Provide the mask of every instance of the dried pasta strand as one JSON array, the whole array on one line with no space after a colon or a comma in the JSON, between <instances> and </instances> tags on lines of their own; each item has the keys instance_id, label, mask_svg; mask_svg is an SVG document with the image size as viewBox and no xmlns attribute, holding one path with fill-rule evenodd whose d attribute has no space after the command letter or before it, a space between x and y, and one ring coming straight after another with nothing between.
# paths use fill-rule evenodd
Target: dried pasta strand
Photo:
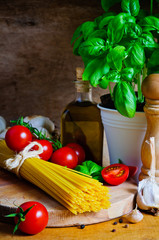
<instances>
[{"instance_id":1,"label":"dried pasta strand","mask_svg":"<svg viewBox=\"0 0 159 240\"><path fill-rule=\"evenodd\" d=\"M92 211L96 212L102 209L106 209L110 207L109 195L109 191L108 187L103 186L100 182L94 179L87 175L65 167L45 161L41 159L35 157L33 158L27 158L22 165L20 169L20 176L27 180L31 182L40 188L55 199L74 214L88 212ZM0 140L0 167L5 168L5 160L15 156L15 153L7 147L4 140Z\"/></svg>"}]
</instances>

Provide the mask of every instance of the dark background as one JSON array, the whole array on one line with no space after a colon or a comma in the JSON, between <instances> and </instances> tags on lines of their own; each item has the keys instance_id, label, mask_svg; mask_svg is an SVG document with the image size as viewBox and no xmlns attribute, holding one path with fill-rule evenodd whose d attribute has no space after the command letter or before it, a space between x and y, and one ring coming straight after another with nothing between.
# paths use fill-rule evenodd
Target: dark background
<instances>
[{"instance_id":1,"label":"dark background","mask_svg":"<svg viewBox=\"0 0 159 240\"><path fill-rule=\"evenodd\" d=\"M103 13L101 6L100 0L26 0L0 0L0 115L4 117L8 123L10 119L16 119L20 116L24 116L38 114L50 117L55 123L58 130L60 127L60 118L62 111L66 104L74 98L74 93L75 67L84 65L81 58L73 55L73 49L70 43L73 34L76 28L82 23L86 21L92 20ZM100 102L100 95L106 92L98 88L93 88L93 98L96 102ZM144 5L149 8L149 1L144 1ZM120 3L115 10L120 11Z\"/></svg>"},{"instance_id":2,"label":"dark background","mask_svg":"<svg viewBox=\"0 0 159 240\"><path fill-rule=\"evenodd\" d=\"M0 115L4 117L8 123L10 119L16 119L20 116L24 116L38 114L50 117L55 123L58 130L60 126L60 118L62 111L66 104L74 98L74 93L75 67L84 65L81 58L73 55L73 49L70 43L73 33L78 26L85 21L92 20L104 12L100 5L100 1L95 0L91 1L86 0L51 0L26 0L4 1L0 0ZM99 101L100 89L94 89L93 94L94 101Z\"/></svg>"}]
</instances>

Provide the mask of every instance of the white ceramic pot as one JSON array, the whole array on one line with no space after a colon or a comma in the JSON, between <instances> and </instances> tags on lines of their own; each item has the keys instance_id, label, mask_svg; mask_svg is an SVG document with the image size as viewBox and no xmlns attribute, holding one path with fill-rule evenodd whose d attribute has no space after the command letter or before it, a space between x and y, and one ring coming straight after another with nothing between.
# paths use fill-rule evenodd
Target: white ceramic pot
<instances>
[{"instance_id":1,"label":"white ceramic pot","mask_svg":"<svg viewBox=\"0 0 159 240\"><path fill-rule=\"evenodd\" d=\"M139 175L142 163L141 160L141 146L146 132L147 126L146 118L144 112L137 112L133 118L128 118L123 116L116 110L114 110L102 107L98 104L98 106L101 112L101 116L106 136L109 154L110 164L117 163L119 158L120 159L122 160L124 164L131 166L138 166L138 172L134 178L138 183L138 175Z\"/></svg>"}]
</instances>

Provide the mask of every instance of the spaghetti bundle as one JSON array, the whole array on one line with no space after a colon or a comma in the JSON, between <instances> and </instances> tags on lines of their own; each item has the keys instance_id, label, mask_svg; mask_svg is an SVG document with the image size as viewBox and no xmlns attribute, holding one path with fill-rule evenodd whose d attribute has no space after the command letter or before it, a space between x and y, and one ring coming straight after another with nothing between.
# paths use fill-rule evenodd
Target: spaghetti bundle
<instances>
[{"instance_id":1,"label":"spaghetti bundle","mask_svg":"<svg viewBox=\"0 0 159 240\"><path fill-rule=\"evenodd\" d=\"M43 190L72 212L74 214L88 212L92 211L95 212L99 211L102 209L106 209L110 207L109 195L109 191L107 187L103 186L101 183L87 175L77 172L76 171L53 163L45 161L36 157L29 157L24 160L19 170L19 175L23 178L34 184ZM8 148L4 140L0 140L0 167L6 168L6 162L10 159L15 157L15 153ZM14 168L9 171L15 172Z\"/></svg>"}]
</instances>

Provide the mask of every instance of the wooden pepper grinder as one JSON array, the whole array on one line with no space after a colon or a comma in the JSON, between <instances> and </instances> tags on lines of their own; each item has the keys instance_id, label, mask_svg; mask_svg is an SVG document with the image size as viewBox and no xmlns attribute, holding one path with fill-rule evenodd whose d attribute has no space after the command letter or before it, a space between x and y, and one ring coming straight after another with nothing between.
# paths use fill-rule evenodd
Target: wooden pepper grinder
<instances>
[{"instance_id":1,"label":"wooden pepper grinder","mask_svg":"<svg viewBox=\"0 0 159 240\"><path fill-rule=\"evenodd\" d=\"M144 107L145 117L146 115L147 121L147 129L143 143L141 149L141 158L143 165L141 169L141 172L139 176L139 180L145 179L149 176L148 173L150 169L152 157L151 153L150 146L146 141L150 141L150 137L155 137L155 146L156 166L155 174L156 178L156 181L159 182L159 74L151 74L145 78L142 84L142 92L145 97L145 101L146 103Z\"/></svg>"}]
</instances>

